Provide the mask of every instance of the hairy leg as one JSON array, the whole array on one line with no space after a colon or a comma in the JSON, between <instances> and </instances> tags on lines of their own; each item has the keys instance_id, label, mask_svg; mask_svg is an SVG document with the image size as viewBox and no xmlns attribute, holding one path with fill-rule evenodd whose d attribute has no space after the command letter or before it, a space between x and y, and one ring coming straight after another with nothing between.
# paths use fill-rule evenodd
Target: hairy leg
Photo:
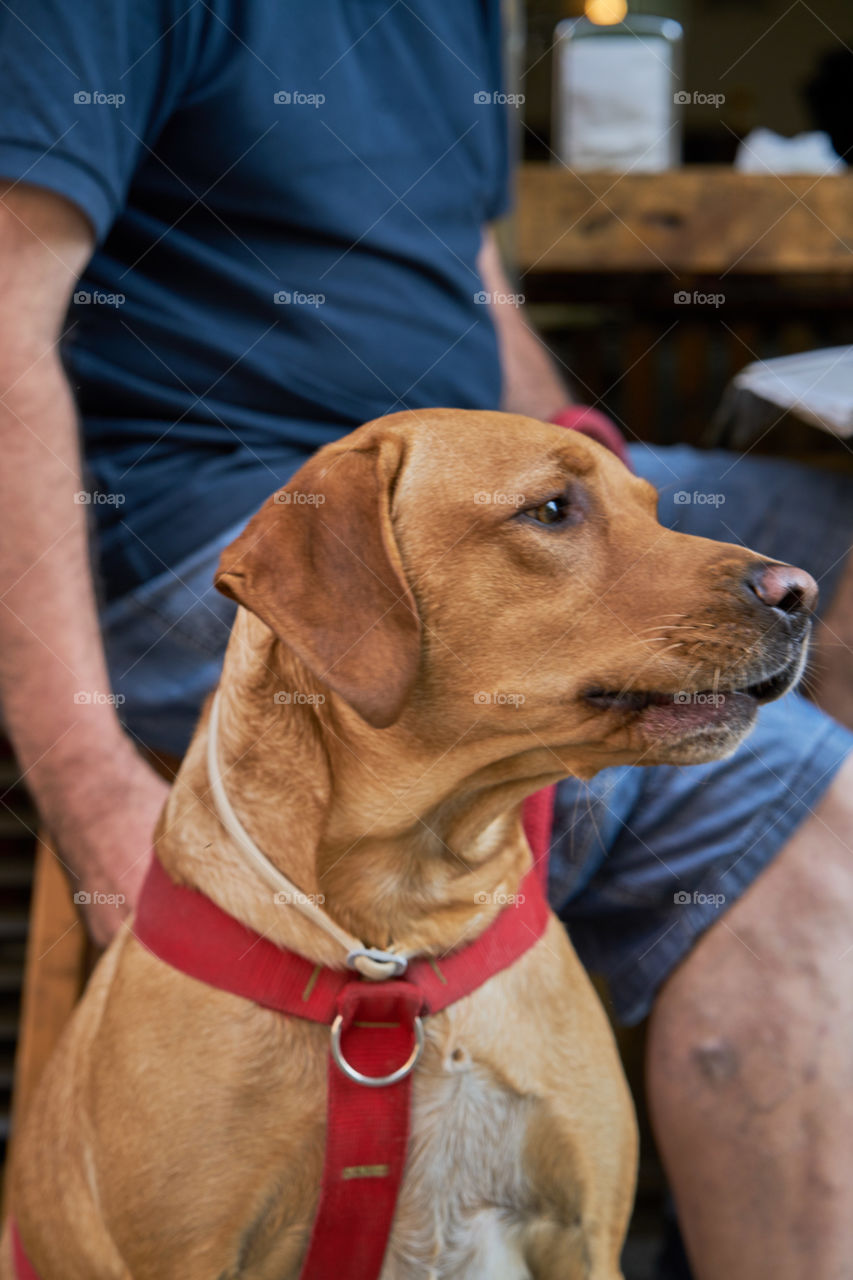
<instances>
[{"instance_id":1,"label":"hairy leg","mask_svg":"<svg viewBox=\"0 0 853 1280\"><path fill-rule=\"evenodd\" d=\"M801 825L773 863L735 905L708 932L663 987L650 1023L648 1074L650 1108L696 1280L844 1280L852 1274L853 1222L850 1205L853 1171L853 759L848 758L812 816Z\"/></svg>"},{"instance_id":2,"label":"hairy leg","mask_svg":"<svg viewBox=\"0 0 853 1280\"><path fill-rule=\"evenodd\" d=\"M812 651L810 690L816 702L842 723L853 729L853 554L848 559L838 587L822 621L816 627Z\"/></svg>"}]
</instances>

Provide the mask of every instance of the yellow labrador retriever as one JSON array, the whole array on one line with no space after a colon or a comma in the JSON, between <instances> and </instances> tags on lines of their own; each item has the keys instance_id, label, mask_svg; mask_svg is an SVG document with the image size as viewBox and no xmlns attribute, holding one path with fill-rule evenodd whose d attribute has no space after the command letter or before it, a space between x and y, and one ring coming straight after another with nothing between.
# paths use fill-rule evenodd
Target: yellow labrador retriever
<instances>
[{"instance_id":1,"label":"yellow labrador retriever","mask_svg":"<svg viewBox=\"0 0 853 1280\"><path fill-rule=\"evenodd\" d=\"M254 518L222 558L217 585L240 603L219 684L219 747L229 799L257 846L345 931L413 955L442 956L489 925L531 864L518 812L523 797L571 773L585 779L607 765L704 762L730 752L750 728L760 703L784 693L800 675L815 589L808 575L733 546L682 536L657 524L655 492L602 448L575 433L516 416L436 409L378 419L321 451ZM323 1163L328 1029L269 1010L181 974L141 947L130 924L105 954L38 1090L17 1144L9 1200L24 1247L40 1280L298 1280L315 1213ZM635 1177L636 1135L632 1108L605 1016L561 926L552 916L542 936L515 964L426 1023L426 1048L415 1071L409 1156L381 1280L616 1280ZM207 707L158 825L156 852L171 878L194 887L256 932L320 965L341 965L340 948L311 919L281 904L223 826L210 794ZM0 1278L15 1276L6 1231Z\"/></svg>"}]
</instances>

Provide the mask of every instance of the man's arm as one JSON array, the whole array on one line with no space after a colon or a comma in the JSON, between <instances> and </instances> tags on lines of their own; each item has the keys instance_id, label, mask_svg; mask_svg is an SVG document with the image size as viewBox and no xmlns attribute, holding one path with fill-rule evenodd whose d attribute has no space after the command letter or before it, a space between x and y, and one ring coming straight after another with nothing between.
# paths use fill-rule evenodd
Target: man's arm
<instances>
[{"instance_id":1,"label":"man's arm","mask_svg":"<svg viewBox=\"0 0 853 1280\"><path fill-rule=\"evenodd\" d=\"M630 470L633 466L624 435L607 415L595 407L574 404L569 390L545 345L527 323L522 308L507 299L515 296L506 277L495 238L490 230L485 229L477 267L487 290L492 294L491 310L498 337L503 378L502 409L577 430L617 455Z\"/></svg>"},{"instance_id":2,"label":"man's arm","mask_svg":"<svg viewBox=\"0 0 853 1280\"><path fill-rule=\"evenodd\" d=\"M42 817L57 842L75 891L123 895L130 910L146 866L146 852L167 788L136 751L119 724L113 704L96 697L110 692L96 609L87 542L86 507L73 499L83 489L75 405L59 359L57 340L72 289L92 252L93 238L87 220L71 203L45 190L20 184L0 189L0 436L3 464L0 474L0 504L5 524L0 557L0 688L5 726ZM95 940L105 942L121 920L116 907L93 904L85 910Z\"/></svg>"},{"instance_id":3,"label":"man's arm","mask_svg":"<svg viewBox=\"0 0 853 1280\"><path fill-rule=\"evenodd\" d=\"M508 412L521 414L547 421L572 401L572 397L552 358L541 340L526 322L522 308L511 302L491 301L492 315L497 332L504 380L501 408ZM514 291L506 276L494 234L486 228L477 265L486 291L499 298L514 295Z\"/></svg>"}]
</instances>

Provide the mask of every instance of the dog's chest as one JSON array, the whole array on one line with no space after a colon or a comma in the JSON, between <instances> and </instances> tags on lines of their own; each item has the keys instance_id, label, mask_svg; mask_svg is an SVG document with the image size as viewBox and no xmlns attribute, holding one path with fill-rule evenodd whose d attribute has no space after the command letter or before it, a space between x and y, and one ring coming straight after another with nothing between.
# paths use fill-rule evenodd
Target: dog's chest
<instances>
[{"instance_id":1,"label":"dog's chest","mask_svg":"<svg viewBox=\"0 0 853 1280\"><path fill-rule=\"evenodd\" d=\"M472 1057L465 1043L452 1038L430 1056L414 1085L410 1152L392 1238L381 1280L483 1280L528 1280L529 1274L520 1250L525 1221L531 1211L531 1190L523 1169L523 1150L531 1103L501 1083L490 1069Z\"/></svg>"}]
</instances>

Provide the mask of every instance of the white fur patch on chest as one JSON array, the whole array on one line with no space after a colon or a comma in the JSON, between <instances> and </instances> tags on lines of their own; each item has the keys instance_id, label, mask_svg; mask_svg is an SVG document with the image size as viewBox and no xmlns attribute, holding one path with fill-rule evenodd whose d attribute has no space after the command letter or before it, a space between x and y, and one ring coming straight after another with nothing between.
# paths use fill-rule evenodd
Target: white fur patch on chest
<instances>
[{"instance_id":1,"label":"white fur patch on chest","mask_svg":"<svg viewBox=\"0 0 853 1280\"><path fill-rule=\"evenodd\" d=\"M381 1280L518 1280L530 1280L531 1273L523 1260L522 1239L532 1194L522 1169L522 1151L531 1103L503 1086L487 1068L472 1062L465 1048L445 1045L440 1054L430 1054L414 1087L410 1153L390 1246Z\"/></svg>"}]
</instances>

